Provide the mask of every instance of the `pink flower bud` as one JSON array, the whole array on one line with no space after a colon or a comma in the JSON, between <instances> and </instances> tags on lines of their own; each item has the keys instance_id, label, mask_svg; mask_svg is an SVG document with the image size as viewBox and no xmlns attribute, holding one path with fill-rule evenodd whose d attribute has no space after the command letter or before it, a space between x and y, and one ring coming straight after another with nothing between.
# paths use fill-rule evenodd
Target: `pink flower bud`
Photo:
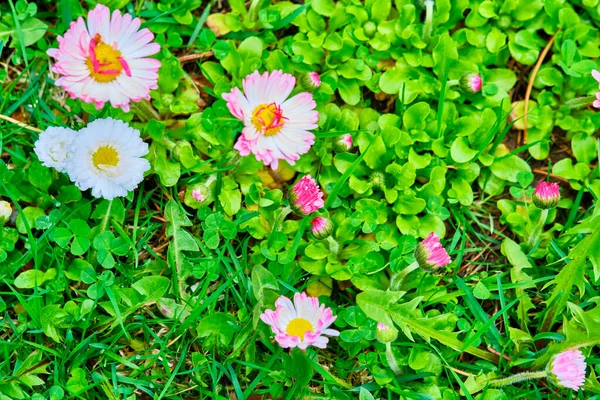
<instances>
[{"instance_id":1,"label":"pink flower bud","mask_svg":"<svg viewBox=\"0 0 600 400\"><path fill-rule=\"evenodd\" d=\"M584 384L586 372L586 366L585 357L580 350L576 350L570 349L556 355L549 364L548 367L549 377L551 381L558 385L578 391L580 387Z\"/></svg>"},{"instance_id":2,"label":"pink flower bud","mask_svg":"<svg viewBox=\"0 0 600 400\"><path fill-rule=\"evenodd\" d=\"M294 212L300 215L307 215L316 211L324 206L323 195L315 180L310 175L306 175L297 182L289 193L289 202L291 207Z\"/></svg>"},{"instance_id":3,"label":"pink flower bud","mask_svg":"<svg viewBox=\"0 0 600 400\"><path fill-rule=\"evenodd\" d=\"M349 134L344 134L344 135L337 137L334 142L333 147L335 151L339 153L348 151L352 148L353 144L353 139L351 135Z\"/></svg>"},{"instance_id":4,"label":"pink flower bud","mask_svg":"<svg viewBox=\"0 0 600 400\"><path fill-rule=\"evenodd\" d=\"M440 239L433 231L427 238L417 245L415 252L415 257L420 267L424 270L430 272L438 268L443 267L451 262L451 260L447 252L441 244Z\"/></svg>"},{"instance_id":5,"label":"pink flower bud","mask_svg":"<svg viewBox=\"0 0 600 400\"><path fill-rule=\"evenodd\" d=\"M378 321L376 333L376 338L382 343L387 343L395 341L398 335L398 330L392 327L388 327L388 326Z\"/></svg>"},{"instance_id":6,"label":"pink flower bud","mask_svg":"<svg viewBox=\"0 0 600 400\"><path fill-rule=\"evenodd\" d=\"M536 206L541 209L546 209L555 208L558 203L560 199L560 188L558 184L553 182L547 182L543 181L538 184L534 190L533 201Z\"/></svg>"},{"instance_id":7,"label":"pink flower bud","mask_svg":"<svg viewBox=\"0 0 600 400\"><path fill-rule=\"evenodd\" d=\"M482 79L480 75L476 73L467 73L461 77L460 82L459 82L462 89L472 94L476 93L481 90L482 86Z\"/></svg>"},{"instance_id":8,"label":"pink flower bud","mask_svg":"<svg viewBox=\"0 0 600 400\"><path fill-rule=\"evenodd\" d=\"M321 84L321 80L318 73L316 72L310 72L302 75L300 79L300 83L302 87L306 90L310 92L312 92L319 88Z\"/></svg>"},{"instance_id":9,"label":"pink flower bud","mask_svg":"<svg viewBox=\"0 0 600 400\"><path fill-rule=\"evenodd\" d=\"M328 218L320 217L315 217L311 222L311 231L313 235L316 239L324 239L330 236L333 232L333 223Z\"/></svg>"}]
</instances>

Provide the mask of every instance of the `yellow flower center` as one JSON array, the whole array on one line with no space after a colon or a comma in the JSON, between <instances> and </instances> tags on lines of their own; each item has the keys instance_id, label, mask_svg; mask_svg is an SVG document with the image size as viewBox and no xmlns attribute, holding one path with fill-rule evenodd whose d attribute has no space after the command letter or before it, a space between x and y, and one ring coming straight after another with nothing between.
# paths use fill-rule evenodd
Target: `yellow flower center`
<instances>
[{"instance_id":1,"label":"yellow flower center","mask_svg":"<svg viewBox=\"0 0 600 400\"><path fill-rule=\"evenodd\" d=\"M253 111L251 121L257 131L268 137L278 134L283 127L284 119L280 106L279 106L274 103L269 104L262 104L256 107Z\"/></svg>"},{"instance_id":2,"label":"yellow flower center","mask_svg":"<svg viewBox=\"0 0 600 400\"><path fill-rule=\"evenodd\" d=\"M102 83L107 83L116 79L124 69L128 76L132 76L127 62L121 57L121 53L111 45L104 43L100 34L96 34L90 41L89 46L89 55L86 60L86 64L90 72L90 76L96 81Z\"/></svg>"},{"instance_id":3,"label":"yellow flower center","mask_svg":"<svg viewBox=\"0 0 600 400\"><path fill-rule=\"evenodd\" d=\"M303 340L306 333L310 331L312 334L313 328L310 322L303 318L295 318L287 325L286 331L289 335L298 337Z\"/></svg>"},{"instance_id":4,"label":"yellow flower center","mask_svg":"<svg viewBox=\"0 0 600 400\"><path fill-rule=\"evenodd\" d=\"M97 169L102 170L106 167L114 167L118 165L119 161L119 156L117 151L112 147L108 145L99 147L93 154L92 157L92 161L94 165Z\"/></svg>"}]
</instances>

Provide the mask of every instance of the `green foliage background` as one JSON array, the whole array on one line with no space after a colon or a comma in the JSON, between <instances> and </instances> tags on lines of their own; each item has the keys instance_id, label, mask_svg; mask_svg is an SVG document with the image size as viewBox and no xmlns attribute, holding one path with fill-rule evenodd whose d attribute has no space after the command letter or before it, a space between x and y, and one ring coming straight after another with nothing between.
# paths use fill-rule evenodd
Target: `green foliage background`
<instances>
[{"instance_id":1,"label":"green foliage background","mask_svg":"<svg viewBox=\"0 0 600 400\"><path fill-rule=\"evenodd\" d=\"M71 100L55 85L46 50L57 45L56 36L95 6L95 1L11 1L0 3L0 113L34 127L63 126L78 128L94 118L112 116L133 124L150 145L151 171L137 191L112 202L97 200L76 188L65 175L43 167L31 150L38 134L29 127L1 119L0 197L11 202L19 216L0 230L0 399L137 399L319 398L510 399L596 398L600 393L598 382L600 248L596 201L599 195L598 146L599 113L577 98L595 94L598 83L590 76L600 54L600 6L598 0L436 0L429 27L422 2L405 0L220 1L182 0L109 0L102 3L140 17L161 45L159 89L129 113ZM271 171L251 156L240 158L232 146L243 125L229 113L222 96L254 70L300 74L317 70L323 83L314 94L319 115L316 145L294 166ZM288 296L305 289L333 309L341 335L324 350L283 351L258 317L280 295ZM309 218L280 218L287 189L301 174L313 174L326 194L326 206L320 214L333 220L339 253L307 233ZM585 392L559 388L544 380L493 389L486 381L526 370L543 369L553 353L580 345L589 362ZM394 291L388 290L390 277L414 261L413 249L430 231L441 236L454 262L437 275L416 271ZM561 185L563 200L550 213L541 240L532 247L525 244L542 212L530 203L534 185L548 177ZM375 340L376 320L397 326L401 334L391 347L403 374L394 377L385 355L385 346ZM469 71L482 75L484 87L472 95L451 84ZM332 151L334 138L351 132L355 146L349 153ZM190 192L203 183L211 188L211 197L199 204ZM526 128L522 117L527 85L534 74Z\"/></svg>"}]
</instances>

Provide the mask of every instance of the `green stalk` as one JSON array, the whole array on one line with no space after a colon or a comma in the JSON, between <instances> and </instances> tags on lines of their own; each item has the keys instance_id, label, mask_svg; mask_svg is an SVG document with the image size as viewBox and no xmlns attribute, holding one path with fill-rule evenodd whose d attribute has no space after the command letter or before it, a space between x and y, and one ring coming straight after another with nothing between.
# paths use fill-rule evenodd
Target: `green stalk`
<instances>
[{"instance_id":1,"label":"green stalk","mask_svg":"<svg viewBox=\"0 0 600 400\"><path fill-rule=\"evenodd\" d=\"M505 378L500 379L496 379L488 381L491 386L498 387L510 385L523 381L533 379L537 379L547 377L547 371L537 371L535 372L527 372L516 374L512 376Z\"/></svg>"},{"instance_id":2,"label":"green stalk","mask_svg":"<svg viewBox=\"0 0 600 400\"><path fill-rule=\"evenodd\" d=\"M391 344L392 343L388 342L384 345L386 345L386 359L390 367L396 376L401 375L402 371L398 365L392 351Z\"/></svg>"},{"instance_id":3,"label":"green stalk","mask_svg":"<svg viewBox=\"0 0 600 400\"><path fill-rule=\"evenodd\" d=\"M431 37L433 21L433 10L435 2L432 0L425 0L424 4L426 12L424 27L423 32L423 39L427 39Z\"/></svg>"},{"instance_id":4,"label":"green stalk","mask_svg":"<svg viewBox=\"0 0 600 400\"><path fill-rule=\"evenodd\" d=\"M398 291L408 274L415 270L419 268L419 265L417 261L414 262L401 271L392 276L389 289L392 291Z\"/></svg>"},{"instance_id":5,"label":"green stalk","mask_svg":"<svg viewBox=\"0 0 600 400\"><path fill-rule=\"evenodd\" d=\"M326 239L329 244L330 251L335 254L338 254L339 250L339 245L337 241L331 236L328 236L327 239Z\"/></svg>"},{"instance_id":6,"label":"green stalk","mask_svg":"<svg viewBox=\"0 0 600 400\"><path fill-rule=\"evenodd\" d=\"M566 102L563 104L565 105L571 109L573 109L590 105L593 101L597 100L597 99L596 95L591 95L589 96L581 97L577 97Z\"/></svg>"},{"instance_id":7,"label":"green stalk","mask_svg":"<svg viewBox=\"0 0 600 400\"><path fill-rule=\"evenodd\" d=\"M547 219L549 209L543 209L540 218L537 222L532 231L529 237L528 244L529 249L531 249L538 243L541 232L545 223Z\"/></svg>"},{"instance_id":8,"label":"green stalk","mask_svg":"<svg viewBox=\"0 0 600 400\"><path fill-rule=\"evenodd\" d=\"M291 207L289 206L285 206L281 211L275 223L274 229L273 230L274 232L282 230L282 226L285 219L292 211Z\"/></svg>"}]
</instances>

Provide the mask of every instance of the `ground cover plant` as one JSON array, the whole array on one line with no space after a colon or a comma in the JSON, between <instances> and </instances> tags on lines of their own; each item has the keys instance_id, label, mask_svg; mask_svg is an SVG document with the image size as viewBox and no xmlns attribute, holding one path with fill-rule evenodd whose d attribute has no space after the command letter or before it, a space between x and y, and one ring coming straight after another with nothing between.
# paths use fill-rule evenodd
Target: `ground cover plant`
<instances>
[{"instance_id":1,"label":"ground cover plant","mask_svg":"<svg viewBox=\"0 0 600 400\"><path fill-rule=\"evenodd\" d=\"M300 1L102 0L9 0L0 4L0 399L526 399L600 399L598 344L600 340L600 214L595 207L600 192L598 133L600 126L600 2L596 0L324 0Z\"/></svg>"}]
</instances>

